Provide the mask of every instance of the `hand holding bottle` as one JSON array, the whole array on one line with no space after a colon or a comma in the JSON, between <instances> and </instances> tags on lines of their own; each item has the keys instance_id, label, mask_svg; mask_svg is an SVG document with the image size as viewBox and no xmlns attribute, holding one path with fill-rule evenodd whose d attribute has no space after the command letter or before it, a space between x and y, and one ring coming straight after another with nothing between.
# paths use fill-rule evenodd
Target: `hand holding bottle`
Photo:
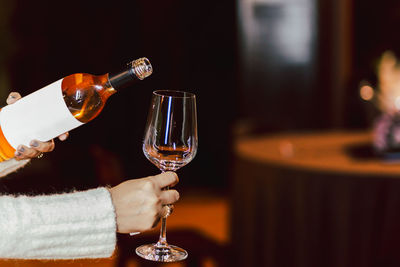
<instances>
[{"instance_id":1,"label":"hand holding bottle","mask_svg":"<svg viewBox=\"0 0 400 267\"><path fill-rule=\"evenodd\" d=\"M43 153L50 152L54 150L55 146L54 140L53 139L47 142L43 142L36 140L32 140L30 144L31 146L32 147L28 147L23 145L18 146L18 147L15 153L15 158L16 160L20 160L37 157ZM12 104L19 100L22 96L17 92L11 92L8 97L6 101L8 105ZM67 139L69 134L67 132L57 137L62 141L63 141Z\"/></svg>"},{"instance_id":2,"label":"hand holding bottle","mask_svg":"<svg viewBox=\"0 0 400 267\"><path fill-rule=\"evenodd\" d=\"M39 140L45 142L72 130L92 120L100 114L108 98L119 90L145 78L152 74L152 67L147 58L140 58L129 63L123 71L114 73L108 73L101 75L93 75L85 73L77 73L69 75L54 82L40 89L29 94L13 105L9 105L1 109L0 114L0 162L14 157L18 151L18 146L23 145L27 147L31 146L31 139ZM28 157L34 156L33 151Z\"/></svg>"},{"instance_id":3,"label":"hand holding bottle","mask_svg":"<svg viewBox=\"0 0 400 267\"><path fill-rule=\"evenodd\" d=\"M177 184L179 180L177 174L173 172L166 172L158 175L139 179L128 180L110 189L113 204L115 209L117 225L117 231L121 233L142 232L154 228L162 217L166 216L169 210L166 205L175 203L179 198L179 193L175 190L161 190L165 187L169 186L171 187Z\"/></svg>"}]
</instances>

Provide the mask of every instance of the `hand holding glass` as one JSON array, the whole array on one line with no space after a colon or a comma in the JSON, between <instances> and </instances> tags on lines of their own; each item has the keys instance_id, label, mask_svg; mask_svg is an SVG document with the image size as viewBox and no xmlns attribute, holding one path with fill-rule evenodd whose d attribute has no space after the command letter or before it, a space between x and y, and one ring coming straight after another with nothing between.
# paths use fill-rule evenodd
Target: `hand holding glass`
<instances>
[{"instance_id":1,"label":"hand holding glass","mask_svg":"<svg viewBox=\"0 0 400 267\"><path fill-rule=\"evenodd\" d=\"M148 116L143 145L143 152L148 159L163 172L168 171L175 171L190 162L196 154L198 145L197 126L196 101L195 95L187 92L167 90L153 91L150 109ZM174 246L168 244L166 238L166 216L161 221L160 237L158 242L154 244L142 245L136 249L136 253L145 259L162 262L173 262L182 260L186 258L188 254L184 249Z\"/></svg>"}]
</instances>

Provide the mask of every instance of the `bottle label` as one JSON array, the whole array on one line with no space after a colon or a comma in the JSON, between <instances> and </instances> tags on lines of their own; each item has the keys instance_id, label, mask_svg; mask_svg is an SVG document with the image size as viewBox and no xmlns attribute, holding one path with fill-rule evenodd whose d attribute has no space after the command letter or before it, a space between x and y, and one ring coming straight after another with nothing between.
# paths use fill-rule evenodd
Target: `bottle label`
<instances>
[{"instance_id":1,"label":"bottle label","mask_svg":"<svg viewBox=\"0 0 400 267\"><path fill-rule=\"evenodd\" d=\"M28 146L30 142L34 139L41 141L48 141L83 124L72 115L64 101L61 86L63 78L53 83L20 99L14 104L8 105L1 109L0 116L0 125L5 137L11 146L16 149L18 145L22 144Z\"/></svg>"}]
</instances>

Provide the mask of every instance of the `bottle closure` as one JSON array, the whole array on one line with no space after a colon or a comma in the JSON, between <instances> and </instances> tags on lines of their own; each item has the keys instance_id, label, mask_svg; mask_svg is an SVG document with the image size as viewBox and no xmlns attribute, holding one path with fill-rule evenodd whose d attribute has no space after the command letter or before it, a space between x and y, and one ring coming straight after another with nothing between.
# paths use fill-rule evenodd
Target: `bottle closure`
<instances>
[{"instance_id":1,"label":"bottle closure","mask_svg":"<svg viewBox=\"0 0 400 267\"><path fill-rule=\"evenodd\" d=\"M132 69L138 79L142 80L146 78L152 74L153 70L152 66L147 58L140 58L129 63L128 65L132 66L129 68Z\"/></svg>"},{"instance_id":2,"label":"bottle closure","mask_svg":"<svg viewBox=\"0 0 400 267\"><path fill-rule=\"evenodd\" d=\"M128 86L138 80L142 80L151 75L153 71L152 66L147 58L141 58L131 62L127 64L128 68L121 72L114 74L109 74L109 79L111 86L117 90Z\"/></svg>"}]
</instances>

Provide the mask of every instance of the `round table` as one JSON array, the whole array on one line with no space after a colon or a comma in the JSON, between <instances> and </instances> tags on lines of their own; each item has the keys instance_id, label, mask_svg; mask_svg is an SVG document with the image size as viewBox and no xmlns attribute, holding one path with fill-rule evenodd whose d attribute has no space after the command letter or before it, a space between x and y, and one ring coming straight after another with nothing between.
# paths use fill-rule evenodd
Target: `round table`
<instances>
[{"instance_id":1,"label":"round table","mask_svg":"<svg viewBox=\"0 0 400 267\"><path fill-rule=\"evenodd\" d=\"M334 132L304 133L292 133L238 138L234 145L235 158L232 197L231 233L234 255L237 266L267 266L271 267L288 266L304 267L349 266L400 266L400 178L400 161L376 156L371 147L371 134L365 131L355 132Z\"/></svg>"}]
</instances>

